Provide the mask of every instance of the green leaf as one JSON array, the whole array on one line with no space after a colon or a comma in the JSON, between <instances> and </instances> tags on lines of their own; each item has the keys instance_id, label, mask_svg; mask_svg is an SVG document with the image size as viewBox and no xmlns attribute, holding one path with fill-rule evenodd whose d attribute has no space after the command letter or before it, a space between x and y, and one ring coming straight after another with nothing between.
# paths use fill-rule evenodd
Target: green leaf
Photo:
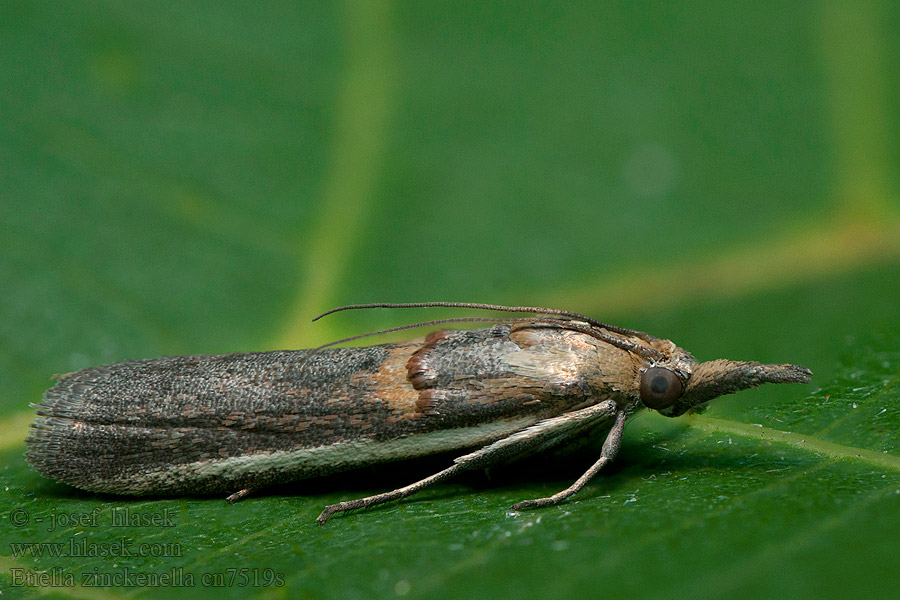
<instances>
[{"instance_id":1,"label":"green leaf","mask_svg":"<svg viewBox=\"0 0 900 600\"><path fill-rule=\"evenodd\" d=\"M362 2L327 5L124 3L96 0L67 5L33 0L0 4L0 589L4 597L159 598L187 588L193 597L455 597L800 598L893 597L900 581L893 554L900 535L900 320L900 234L897 86L897 12L877 3L707 7L688 2L609 5L545 2L526 5ZM815 372L812 386L768 386L717 400L703 413L672 420L649 414L633 419L617 461L571 501L538 512L508 513L510 504L564 489L596 459L597 446L457 479L405 500L315 523L324 505L397 487L445 466L452 457L281 487L230 506L220 498L124 498L86 493L43 479L22 458L31 409L54 374L130 358L312 346L347 335L449 314L378 312L338 315L311 325L310 317L338 303L439 299L558 306L672 339L698 357L802 363ZM125 510L146 525L114 526Z\"/></svg>"}]
</instances>

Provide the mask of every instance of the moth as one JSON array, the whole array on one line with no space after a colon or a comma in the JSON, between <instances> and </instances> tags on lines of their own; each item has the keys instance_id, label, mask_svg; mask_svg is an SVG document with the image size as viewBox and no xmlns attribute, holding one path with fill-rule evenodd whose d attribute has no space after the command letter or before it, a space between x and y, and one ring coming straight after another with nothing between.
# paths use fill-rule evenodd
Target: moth
<instances>
[{"instance_id":1,"label":"moth","mask_svg":"<svg viewBox=\"0 0 900 600\"><path fill-rule=\"evenodd\" d=\"M810 382L811 371L799 365L715 360L701 363L672 342L635 330L610 325L571 311L534 307L513 307L476 303L432 302L352 305L328 311L368 308L454 307L519 313L523 316L442 319L398 327L386 331L459 322L491 322L489 327L474 329L441 329L411 341L362 347L332 347L367 336L358 336L309 350L161 357L88 368L61 376L36 407L37 416L27 439L27 460L40 474L85 490L126 495L176 495L225 492L230 503L268 485L451 451L461 452L448 468L399 489L327 506L316 519L322 524L333 514L400 499L464 471L485 468L536 453L586 435L605 435L599 459L571 486L551 496L515 503L513 510L554 505L572 496L617 455L627 419L644 407L674 418L716 397L767 383Z\"/></svg>"}]
</instances>

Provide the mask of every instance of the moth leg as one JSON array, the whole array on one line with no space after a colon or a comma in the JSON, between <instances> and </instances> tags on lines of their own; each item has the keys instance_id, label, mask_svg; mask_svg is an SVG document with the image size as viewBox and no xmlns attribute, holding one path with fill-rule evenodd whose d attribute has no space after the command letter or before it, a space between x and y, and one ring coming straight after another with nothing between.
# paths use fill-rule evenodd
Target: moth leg
<instances>
[{"instance_id":1,"label":"moth leg","mask_svg":"<svg viewBox=\"0 0 900 600\"><path fill-rule=\"evenodd\" d=\"M252 492L252 488L245 488L228 496L226 500L230 505L244 498Z\"/></svg>"},{"instance_id":2,"label":"moth leg","mask_svg":"<svg viewBox=\"0 0 900 600\"><path fill-rule=\"evenodd\" d=\"M388 492L353 500L340 502L326 507L316 519L319 524L324 524L331 515L339 512L343 512L360 508L365 508L405 497L415 493L428 486L448 478L463 470L467 469L468 465L457 463L450 467L410 485Z\"/></svg>"},{"instance_id":3,"label":"moth leg","mask_svg":"<svg viewBox=\"0 0 900 600\"><path fill-rule=\"evenodd\" d=\"M319 524L324 524L331 515L359 508L365 508L390 501L403 498L465 470L482 468L532 452L538 451L557 444L574 435L584 432L601 420L606 420L618 413L614 402L607 400L592 406L539 422L471 453L457 458L452 466L437 473L407 486L388 492L354 500L346 501L327 506L317 518Z\"/></svg>"},{"instance_id":4,"label":"moth leg","mask_svg":"<svg viewBox=\"0 0 900 600\"><path fill-rule=\"evenodd\" d=\"M607 437L602 447L601 456L582 476L569 487L552 496L520 502L512 506L510 510L517 510L542 507L556 504L572 496L582 489L605 465L614 459L620 447L626 416L625 411L621 410L616 413L616 420Z\"/></svg>"}]
</instances>

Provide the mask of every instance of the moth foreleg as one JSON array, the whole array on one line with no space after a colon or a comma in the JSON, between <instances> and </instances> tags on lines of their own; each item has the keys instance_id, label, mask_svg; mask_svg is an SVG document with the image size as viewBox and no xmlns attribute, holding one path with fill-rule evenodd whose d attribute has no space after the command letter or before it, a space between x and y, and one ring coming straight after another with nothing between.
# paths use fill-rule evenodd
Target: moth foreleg
<instances>
[{"instance_id":1,"label":"moth foreleg","mask_svg":"<svg viewBox=\"0 0 900 600\"><path fill-rule=\"evenodd\" d=\"M614 402L608 400L589 407L544 420L466 455L457 458L452 466L412 484L392 491L327 506L316 519L322 525L331 515L341 512L368 507L403 498L465 470L476 468L482 468L555 445L596 425L599 421L608 419L618 412ZM603 448L609 443L609 436Z\"/></svg>"},{"instance_id":2,"label":"moth foreleg","mask_svg":"<svg viewBox=\"0 0 900 600\"><path fill-rule=\"evenodd\" d=\"M618 409L613 401L607 400L600 403L544 420L523 429L471 453L455 459L454 463L463 463L472 468L485 468L501 462L508 462L526 455L543 451L587 432L600 423L613 417Z\"/></svg>"},{"instance_id":3,"label":"moth foreleg","mask_svg":"<svg viewBox=\"0 0 900 600\"><path fill-rule=\"evenodd\" d=\"M520 502L512 506L511 510L517 510L542 507L556 504L580 491L605 465L614 459L621 444L622 435L626 418L625 410L619 410L616 415L616 420L603 445L600 458L571 486L552 496Z\"/></svg>"}]
</instances>

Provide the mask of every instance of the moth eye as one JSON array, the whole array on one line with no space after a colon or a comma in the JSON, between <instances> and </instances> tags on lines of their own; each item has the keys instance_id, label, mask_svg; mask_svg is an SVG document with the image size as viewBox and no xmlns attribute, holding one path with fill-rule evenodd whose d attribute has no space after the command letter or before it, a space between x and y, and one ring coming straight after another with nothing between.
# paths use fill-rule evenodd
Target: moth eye
<instances>
[{"instance_id":1,"label":"moth eye","mask_svg":"<svg viewBox=\"0 0 900 600\"><path fill-rule=\"evenodd\" d=\"M650 409L659 410L671 407L681 395L683 390L682 382L674 372L664 368L654 367L646 370L641 376L640 393L642 403Z\"/></svg>"}]
</instances>

